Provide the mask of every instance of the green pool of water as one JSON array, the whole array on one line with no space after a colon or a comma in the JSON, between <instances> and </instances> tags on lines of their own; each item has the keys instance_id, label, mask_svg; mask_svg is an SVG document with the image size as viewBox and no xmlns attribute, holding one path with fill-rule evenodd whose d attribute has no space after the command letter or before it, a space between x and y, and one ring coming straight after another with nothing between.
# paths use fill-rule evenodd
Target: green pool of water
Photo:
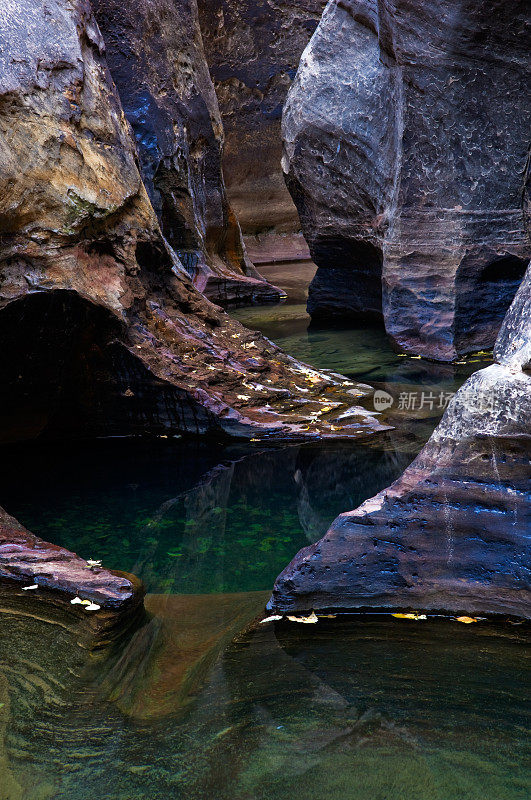
<instances>
[{"instance_id":1,"label":"green pool of water","mask_svg":"<svg viewBox=\"0 0 531 800\"><path fill-rule=\"evenodd\" d=\"M443 413L440 408L399 408L399 394L436 390L450 395L487 355L453 367L397 356L380 329L310 331L302 300L311 265L275 267L268 277L287 288L292 301L282 306L239 310L236 315L315 367L326 367L387 390L394 397L396 430L360 442L267 448L258 443L233 445L190 439L122 440L4 448L0 465L0 504L38 535L112 567L137 573L146 583L148 616L138 629L108 653L87 653L68 629L42 618L0 613L0 800L293 800L528 800L525 701L528 683L524 629L510 624L465 626L449 621L410 622L381 617L322 619L315 625L288 623L251 624L264 606L275 577L300 548L321 537L337 513L353 508L401 475Z\"/></svg>"}]
</instances>

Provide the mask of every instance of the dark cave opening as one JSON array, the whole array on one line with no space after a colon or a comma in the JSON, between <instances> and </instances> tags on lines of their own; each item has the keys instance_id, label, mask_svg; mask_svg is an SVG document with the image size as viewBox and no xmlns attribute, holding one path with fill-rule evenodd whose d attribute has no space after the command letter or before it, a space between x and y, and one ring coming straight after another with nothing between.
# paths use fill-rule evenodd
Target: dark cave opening
<instances>
[{"instance_id":1,"label":"dark cave opening","mask_svg":"<svg viewBox=\"0 0 531 800\"><path fill-rule=\"evenodd\" d=\"M323 236L310 243L312 257L318 267L316 274L310 285L307 309L314 323L336 319L369 319L378 320L382 318L382 280L383 258L382 250L371 242L334 236Z\"/></svg>"},{"instance_id":2,"label":"dark cave opening","mask_svg":"<svg viewBox=\"0 0 531 800\"><path fill-rule=\"evenodd\" d=\"M83 431L102 410L103 396L114 388L115 382L107 344L120 332L121 324L110 312L91 303L69 289L32 293L8 303L0 311L0 338L3 344L0 354L0 442L30 438L50 432Z\"/></svg>"},{"instance_id":3,"label":"dark cave opening","mask_svg":"<svg viewBox=\"0 0 531 800\"><path fill-rule=\"evenodd\" d=\"M528 260L515 255L506 253L486 260L478 254L470 254L462 261L456 275L455 340L457 353L470 352L477 348L489 347L493 345L502 322L526 271Z\"/></svg>"}]
</instances>

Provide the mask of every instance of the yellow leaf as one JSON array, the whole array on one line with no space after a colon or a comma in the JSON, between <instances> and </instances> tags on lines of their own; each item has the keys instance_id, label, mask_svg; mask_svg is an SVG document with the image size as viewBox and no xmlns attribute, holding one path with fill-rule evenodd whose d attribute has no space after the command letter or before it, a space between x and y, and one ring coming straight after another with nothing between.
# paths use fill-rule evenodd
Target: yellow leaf
<instances>
[{"instance_id":1,"label":"yellow leaf","mask_svg":"<svg viewBox=\"0 0 531 800\"><path fill-rule=\"evenodd\" d=\"M455 618L460 622L466 624L470 624L478 621L476 620L478 619L467 616L462 616Z\"/></svg>"},{"instance_id":2,"label":"yellow leaf","mask_svg":"<svg viewBox=\"0 0 531 800\"><path fill-rule=\"evenodd\" d=\"M309 624L318 623L318 618L313 611L308 617L288 616L288 620L294 622Z\"/></svg>"}]
</instances>

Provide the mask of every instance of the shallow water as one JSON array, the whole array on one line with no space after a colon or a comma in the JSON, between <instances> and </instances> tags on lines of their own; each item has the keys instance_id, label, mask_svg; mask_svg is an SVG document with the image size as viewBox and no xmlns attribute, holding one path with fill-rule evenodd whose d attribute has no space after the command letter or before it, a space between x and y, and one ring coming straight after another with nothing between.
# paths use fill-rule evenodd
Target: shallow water
<instances>
[{"instance_id":1,"label":"shallow water","mask_svg":"<svg viewBox=\"0 0 531 800\"><path fill-rule=\"evenodd\" d=\"M147 598L157 616L137 633L137 640L121 663L105 662L88 666L62 631L54 631L54 646L35 620L19 624L24 644L32 643L31 660L18 650L8 663L0 661L0 680L9 685L10 705L5 744L11 779L23 792L10 798L77 800L165 800L169 797L203 800L328 800L525 800L528 796L526 765L529 755L524 704L528 684L523 633L509 626L471 628L448 622L411 622L379 618L345 621L321 621L314 626L269 623L237 636L245 614L253 614L263 600L260 595L213 596L207 605L195 596L183 604L171 596ZM8 635L17 635L16 621L10 621Z\"/></svg>"},{"instance_id":2,"label":"shallow water","mask_svg":"<svg viewBox=\"0 0 531 800\"><path fill-rule=\"evenodd\" d=\"M315 625L288 623L249 625L263 609L275 577L301 547L321 537L336 514L354 507L396 479L415 456L443 411L436 407L399 408L399 395L431 390L451 394L487 355L453 367L397 356L380 329L309 331L303 300L311 264L262 268L269 278L286 288L292 301L282 306L239 310L237 316L305 360L386 389L395 400L387 416L398 428L362 442L266 448L260 443L233 445L189 439L123 440L3 449L0 465L0 504L40 536L144 578L148 616L127 639L107 652L87 652L68 629L49 620L0 613L0 800L155 800L173 798L212 800L425 800L523 800L529 796L525 708L527 684L524 628L508 624L466 626L442 620L424 622L398 621L388 616L321 620Z\"/></svg>"}]
</instances>

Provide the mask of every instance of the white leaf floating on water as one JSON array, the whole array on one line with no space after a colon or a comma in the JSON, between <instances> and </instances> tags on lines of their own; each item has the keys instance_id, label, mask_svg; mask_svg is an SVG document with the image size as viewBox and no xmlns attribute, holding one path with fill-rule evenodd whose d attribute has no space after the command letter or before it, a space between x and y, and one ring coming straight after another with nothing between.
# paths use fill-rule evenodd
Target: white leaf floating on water
<instances>
[{"instance_id":1,"label":"white leaf floating on water","mask_svg":"<svg viewBox=\"0 0 531 800\"><path fill-rule=\"evenodd\" d=\"M85 607L85 611L87 612L96 611L100 610L101 606L97 604L89 602Z\"/></svg>"},{"instance_id":2,"label":"white leaf floating on water","mask_svg":"<svg viewBox=\"0 0 531 800\"><path fill-rule=\"evenodd\" d=\"M80 604L85 606L89 606L92 605L92 601L91 601L87 599L83 600L80 598L76 596L75 598L70 601L72 605Z\"/></svg>"},{"instance_id":3,"label":"white leaf floating on water","mask_svg":"<svg viewBox=\"0 0 531 800\"><path fill-rule=\"evenodd\" d=\"M282 615L272 615L268 617L262 620L261 619L261 624L267 623L269 622L278 621L282 619Z\"/></svg>"},{"instance_id":4,"label":"white leaf floating on water","mask_svg":"<svg viewBox=\"0 0 531 800\"><path fill-rule=\"evenodd\" d=\"M38 584L33 584L33 585L22 587L23 592L24 591L35 590L39 588Z\"/></svg>"}]
</instances>

